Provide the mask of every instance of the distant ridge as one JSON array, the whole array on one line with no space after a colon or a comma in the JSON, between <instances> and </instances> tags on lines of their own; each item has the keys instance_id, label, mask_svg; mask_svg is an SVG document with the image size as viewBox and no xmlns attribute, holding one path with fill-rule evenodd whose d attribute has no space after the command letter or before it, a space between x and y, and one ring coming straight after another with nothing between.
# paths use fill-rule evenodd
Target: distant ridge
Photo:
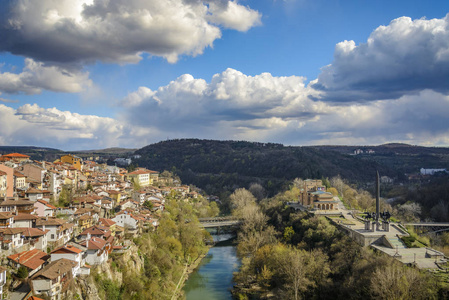
<instances>
[{"instance_id":1,"label":"distant ridge","mask_svg":"<svg viewBox=\"0 0 449 300\"><path fill-rule=\"evenodd\" d=\"M77 153L88 153L107 154L119 154L132 153L136 151L138 149L126 148L112 147L110 148L101 149L93 150L84 150L72 151L68 151L66 152Z\"/></svg>"}]
</instances>

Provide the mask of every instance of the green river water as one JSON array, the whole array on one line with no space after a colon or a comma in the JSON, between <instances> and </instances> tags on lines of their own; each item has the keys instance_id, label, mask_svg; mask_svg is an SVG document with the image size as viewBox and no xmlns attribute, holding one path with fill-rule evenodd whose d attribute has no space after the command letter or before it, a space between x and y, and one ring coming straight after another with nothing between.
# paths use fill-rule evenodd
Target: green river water
<instances>
[{"instance_id":1,"label":"green river water","mask_svg":"<svg viewBox=\"0 0 449 300\"><path fill-rule=\"evenodd\" d=\"M240 262L236 254L236 248L232 244L232 242L221 242L210 249L207 255L202 261L197 269L192 273L190 275L184 286L184 290L187 300L201 300L205 299L210 300L217 300L232 299L230 291L233 285L233 272L237 271L240 265Z\"/></svg>"}]
</instances>

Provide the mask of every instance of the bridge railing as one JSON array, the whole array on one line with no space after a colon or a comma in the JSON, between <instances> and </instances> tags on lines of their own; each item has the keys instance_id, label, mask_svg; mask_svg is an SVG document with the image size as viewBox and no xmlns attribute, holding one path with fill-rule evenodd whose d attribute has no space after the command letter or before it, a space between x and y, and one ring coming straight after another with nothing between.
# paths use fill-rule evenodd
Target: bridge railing
<instances>
[{"instance_id":1,"label":"bridge railing","mask_svg":"<svg viewBox=\"0 0 449 300\"><path fill-rule=\"evenodd\" d=\"M206 218L200 218L198 219L200 223L210 223L219 222L236 221L241 221L241 219L233 216L227 216L225 217Z\"/></svg>"}]
</instances>

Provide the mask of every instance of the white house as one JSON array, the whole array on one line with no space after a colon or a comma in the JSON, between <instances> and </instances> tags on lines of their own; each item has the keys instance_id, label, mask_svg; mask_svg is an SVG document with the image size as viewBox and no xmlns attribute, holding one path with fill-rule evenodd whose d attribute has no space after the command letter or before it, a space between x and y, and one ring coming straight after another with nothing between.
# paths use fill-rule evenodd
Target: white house
<instances>
[{"instance_id":1,"label":"white house","mask_svg":"<svg viewBox=\"0 0 449 300\"><path fill-rule=\"evenodd\" d=\"M85 260L88 264L93 265L98 265L103 263L108 260L108 253L110 246L108 242L101 238L95 237L89 237L84 241L79 244L87 249Z\"/></svg>"},{"instance_id":2,"label":"white house","mask_svg":"<svg viewBox=\"0 0 449 300\"><path fill-rule=\"evenodd\" d=\"M48 242L53 242L57 244L57 245L61 245L67 243L71 239L73 231L73 227L74 225L62 219L56 218L51 218L47 217L46 219L41 219L37 220L36 225L39 228L43 230L49 230L47 234L47 238Z\"/></svg>"},{"instance_id":3,"label":"white house","mask_svg":"<svg viewBox=\"0 0 449 300\"><path fill-rule=\"evenodd\" d=\"M30 246L43 251L47 251L47 235L46 235L49 230L43 230L36 228L20 228L23 230L22 235L25 244L30 244Z\"/></svg>"},{"instance_id":4,"label":"white house","mask_svg":"<svg viewBox=\"0 0 449 300\"><path fill-rule=\"evenodd\" d=\"M13 226L14 220L14 214L10 212L0 212L0 228L10 228Z\"/></svg>"},{"instance_id":5,"label":"white house","mask_svg":"<svg viewBox=\"0 0 449 300\"><path fill-rule=\"evenodd\" d=\"M17 213L13 216L14 220L12 228L19 228L23 227L24 228L31 228L36 227L36 221L39 217L35 215L24 213Z\"/></svg>"},{"instance_id":6,"label":"white house","mask_svg":"<svg viewBox=\"0 0 449 300\"><path fill-rule=\"evenodd\" d=\"M76 262L77 264L75 268L73 268L73 276L81 275L84 274L88 275L90 273L90 269L86 268L83 268L85 264L85 260L84 258L85 254L84 251L72 245L67 245L58 248L52 251L50 255L51 255L51 262L56 261L60 259L68 259ZM88 271L88 273L85 272Z\"/></svg>"},{"instance_id":7,"label":"white house","mask_svg":"<svg viewBox=\"0 0 449 300\"><path fill-rule=\"evenodd\" d=\"M113 218L112 219L117 225L126 228L130 228L128 229L134 230L138 228L138 220L132 216L132 215L125 212L120 212Z\"/></svg>"}]
</instances>

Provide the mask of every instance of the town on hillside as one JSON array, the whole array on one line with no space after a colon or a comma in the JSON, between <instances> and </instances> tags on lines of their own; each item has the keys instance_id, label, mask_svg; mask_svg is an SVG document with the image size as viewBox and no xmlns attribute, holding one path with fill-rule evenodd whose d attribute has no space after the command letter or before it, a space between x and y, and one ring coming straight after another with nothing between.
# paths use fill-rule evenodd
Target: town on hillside
<instances>
[{"instance_id":1,"label":"town on hillside","mask_svg":"<svg viewBox=\"0 0 449 300\"><path fill-rule=\"evenodd\" d=\"M30 160L29 156L18 153L0 155L0 300L8 287L9 291L14 289L25 280L29 285L28 295L43 295L51 299L61 299L70 281L77 276L89 276L91 267L105 263L112 252L125 253L132 239L144 231L151 231L157 229L167 195L176 195L180 201L189 201L198 197L200 191L181 184L179 180L173 177L163 177L158 172L142 168L138 168L131 172L119 167L87 161L73 155L64 155L52 162Z\"/></svg>"}]
</instances>

